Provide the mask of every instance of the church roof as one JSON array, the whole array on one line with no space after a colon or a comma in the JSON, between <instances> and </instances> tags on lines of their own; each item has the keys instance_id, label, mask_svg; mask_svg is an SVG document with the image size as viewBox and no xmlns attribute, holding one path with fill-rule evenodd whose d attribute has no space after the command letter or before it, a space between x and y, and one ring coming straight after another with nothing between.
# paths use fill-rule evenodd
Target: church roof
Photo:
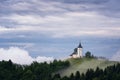
<instances>
[{"instance_id":1,"label":"church roof","mask_svg":"<svg viewBox=\"0 0 120 80\"><path fill-rule=\"evenodd\" d=\"M74 55L75 54L77 53L73 52L70 56Z\"/></svg>"},{"instance_id":2,"label":"church roof","mask_svg":"<svg viewBox=\"0 0 120 80\"><path fill-rule=\"evenodd\" d=\"M74 49L74 51L70 56L76 55L77 53L77 48L83 48L80 42L78 47Z\"/></svg>"},{"instance_id":3,"label":"church roof","mask_svg":"<svg viewBox=\"0 0 120 80\"><path fill-rule=\"evenodd\" d=\"M78 48L83 48L80 42Z\"/></svg>"}]
</instances>

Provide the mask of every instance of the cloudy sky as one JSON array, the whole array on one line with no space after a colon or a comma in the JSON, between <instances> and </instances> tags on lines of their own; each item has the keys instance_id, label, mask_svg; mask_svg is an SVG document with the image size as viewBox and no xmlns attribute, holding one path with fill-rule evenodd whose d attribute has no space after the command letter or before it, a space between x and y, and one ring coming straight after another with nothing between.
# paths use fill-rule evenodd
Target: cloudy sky
<instances>
[{"instance_id":1,"label":"cloudy sky","mask_svg":"<svg viewBox=\"0 0 120 80\"><path fill-rule=\"evenodd\" d=\"M120 56L118 56L120 53L120 5L120 0L0 0L0 51L0 55L5 56L13 55L16 56L23 53L23 57L26 53L31 59L41 57L42 61L47 58L51 60L54 58L58 59L67 57L72 53L74 48L78 46L78 45L81 40L83 47L83 52L89 51L93 54L97 56L103 56L109 58L115 59L120 57ZM7 60L12 57L6 57L4 58L0 58L0 60L4 59ZM15 54L12 54L11 51L16 51Z\"/></svg>"}]
</instances>

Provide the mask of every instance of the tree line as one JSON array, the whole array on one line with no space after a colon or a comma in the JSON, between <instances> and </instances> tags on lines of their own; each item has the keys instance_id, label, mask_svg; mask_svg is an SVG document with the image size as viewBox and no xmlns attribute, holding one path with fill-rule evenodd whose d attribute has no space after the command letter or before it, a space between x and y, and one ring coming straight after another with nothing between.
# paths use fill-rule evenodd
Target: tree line
<instances>
[{"instance_id":1,"label":"tree line","mask_svg":"<svg viewBox=\"0 0 120 80\"><path fill-rule=\"evenodd\" d=\"M53 62L49 63L46 62L42 63L34 62L30 65L23 65L15 64L10 60L8 61L1 61L0 64L0 80L52 80L54 74L52 74L59 70L66 68L70 65L69 61L64 61L58 60L60 61L54 60Z\"/></svg>"},{"instance_id":2,"label":"tree line","mask_svg":"<svg viewBox=\"0 0 120 80\"><path fill-rule=\"evenodd\" d=\"M69 76L65 76L61 77L59 73L55 74L58 70L64 69L70 66L70 65L69 61L62 61L58 60L60 61L54 60L53 62L49 63L44 62L44 63L33 62L31 65L21 65L15 64L10 60L8 61L1 61L0 64L0 80L119 80L120 78L120 64L118 64L111 66L105 68L104 70L99 68L98 66L96 69L97 70L89 69L85 72L87 73L81 73L78 71L77 70L75 74L71 73L71 75Z\"/></svg>"}]
</instances>

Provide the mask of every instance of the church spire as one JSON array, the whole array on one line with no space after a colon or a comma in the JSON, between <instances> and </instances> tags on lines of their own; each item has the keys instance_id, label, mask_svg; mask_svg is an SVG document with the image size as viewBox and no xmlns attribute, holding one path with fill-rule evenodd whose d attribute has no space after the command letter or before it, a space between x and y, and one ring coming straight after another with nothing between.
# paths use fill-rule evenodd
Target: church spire
<instances>
[{"instance_id":1,"label":"church spire","mask_svg":"<svg viewBox=\"0 0 120 80\"><path fill-rule=\"evenodd\" d=\"M80 41L78 48L82 48L81 42Z\"/></svg>"}]
</instances>

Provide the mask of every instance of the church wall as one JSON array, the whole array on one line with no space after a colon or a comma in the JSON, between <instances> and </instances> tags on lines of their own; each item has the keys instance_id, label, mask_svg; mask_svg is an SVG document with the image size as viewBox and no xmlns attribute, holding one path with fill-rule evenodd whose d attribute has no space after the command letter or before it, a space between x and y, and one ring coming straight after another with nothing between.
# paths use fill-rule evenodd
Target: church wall
<instances>
[{"instance_id":1,"label":"church wall","mask_svg":"<svg viewBox=\"0 0 120 80\"><path fill-rule=\"evenodd\" d=\"M78 55L74 54L73 53L72 58L77 58L77 56Z\"/></svg>"},{"instance_id":2,"label":"church wall","mask_svg":"<svg viewBox=\"0 0 120 80\"><path fill-rule=\"evenodd\" d=\"M82 48L77 48L77 57L81 58L82 56Z\"/></svg>"}]
</instances>

